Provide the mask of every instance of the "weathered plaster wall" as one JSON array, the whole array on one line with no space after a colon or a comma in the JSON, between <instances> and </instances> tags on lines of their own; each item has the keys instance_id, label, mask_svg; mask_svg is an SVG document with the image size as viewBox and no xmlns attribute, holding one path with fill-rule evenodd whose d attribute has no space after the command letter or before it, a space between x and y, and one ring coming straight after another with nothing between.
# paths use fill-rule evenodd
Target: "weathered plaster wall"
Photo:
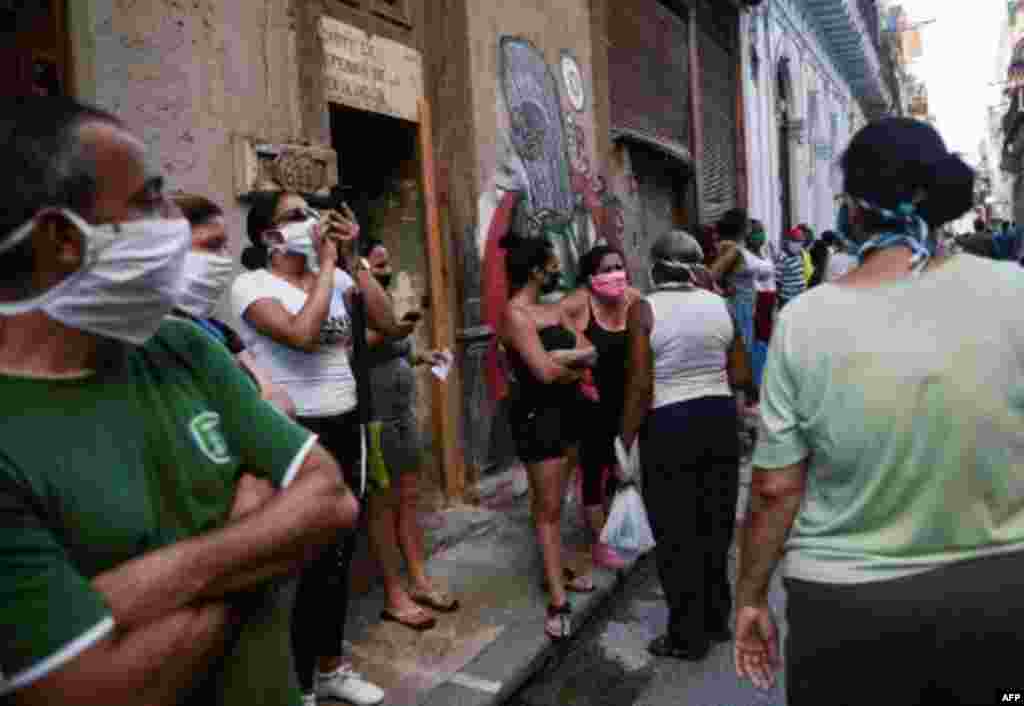
<instances>
[{"instance_id":1,"label":"weathered plaster wall","mask_svg":"<svg viewBox=\"0 0 1024 706\"><path fill-rule=\"evenodd\" d=\"M301 121L295 31L287 0L85 0L76 8L76 61L80 70L79 95L116 113L147 143L173 189L179 188L207 195L226 207L233 252L240 253L244 238L243 210L236 204L232 137L237 134L274 142L301 142L304 138Z\"/></svg>"}]
</instances>

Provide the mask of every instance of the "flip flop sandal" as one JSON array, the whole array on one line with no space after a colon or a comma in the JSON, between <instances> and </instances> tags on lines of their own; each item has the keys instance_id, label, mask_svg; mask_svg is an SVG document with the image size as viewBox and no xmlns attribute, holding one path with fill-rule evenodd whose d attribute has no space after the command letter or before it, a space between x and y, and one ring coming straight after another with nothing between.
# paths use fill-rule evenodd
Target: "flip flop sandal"
<instances>
[{"instance_id":1,"label":"flip flop sandal","mask_svg":"<svg viewBox=\"0 0 1024 706\"><path fill-rule=\"evenodd\" d=\"M459 609L459 601L445 592L437 589L433 589L426 592L409 593L410 598L419 605L422 605L442 613L450 613Z\"/></svg>"},{"instance_id":2,"label":"flip flop sandal","mask_svg":"<svg viewBox=\"0 0 1024 706\"><path fill-rule=\"evenodd\" d=\"M564 640L570 637L572 629L572 608L568 601L561 606L555 606L549 605L546 612L545 633L552 640L556 642ZM557 624L557 629L552 629L553 623Z\"/></svg>"},{"instance_id":3,"label":"flip flop sandal","mask_svg":"<svg viewBox=\"0 0 1024 706\"><path fill-rule=\"evenodd\" d=\"M436 618L421 610L418 614L424 617L418 621L410 615L401 615L395 614L387 610L383 610L380 616L382 621L389 622L394 622L411 629L420 632L432 629L436 626Z\"/></svg>"}]
</instances>

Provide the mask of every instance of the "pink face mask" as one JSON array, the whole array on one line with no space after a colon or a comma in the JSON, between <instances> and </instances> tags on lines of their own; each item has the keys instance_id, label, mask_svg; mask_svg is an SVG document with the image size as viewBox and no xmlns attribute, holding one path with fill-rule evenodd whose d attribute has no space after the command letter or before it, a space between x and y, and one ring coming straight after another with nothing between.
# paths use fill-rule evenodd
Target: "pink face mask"
<instances>
[{"instance_id":1,"label":"pink face mask","mask_svg":"<svg viewBox=\"0 0 1024 706\"><path fill-rule=\"evenodd\" d=\"M624 295L628 286L626 271L620 270L595 275L590 278L590 286L594 293L602 299L613 300L621 299Z\"/></svg>"}]
</instances>

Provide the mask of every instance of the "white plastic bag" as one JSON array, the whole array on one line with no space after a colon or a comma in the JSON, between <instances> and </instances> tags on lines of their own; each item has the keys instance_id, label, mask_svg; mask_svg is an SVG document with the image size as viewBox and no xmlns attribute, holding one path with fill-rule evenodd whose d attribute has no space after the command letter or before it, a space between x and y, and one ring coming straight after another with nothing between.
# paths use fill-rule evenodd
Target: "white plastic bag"
<instances>
[{"instance_id":1,"label":"white plastic bag","mask_svg":"<svg viewBox=\"0 0 1024 706\"><path fill-rule=\"evenodd\" d=\"M628 553L643 554L656 545L642 498L634 483L640 474L638 444L636 440L627 452L624 448L620 438L615 438L615 449L619 464L620 479L626 483L616 492L606 523L599 539L618 550Z\"/></svg>"},{"instance_id":2,"label":"white plastic bag","mask_svg":"<svg viewBox=\"0 0 1024 706\"><path fill-rule=\"evenodd\" d=\"M642 498L636 487L631 484L619 489L614 497L608 517L601 535L601 541L623 552L635 554L642 554L655 547L655 542Z\"/></svg>"},{"instance_id":3,"label":"white plastic bag","mask_svg":"<svg viewBox=\"0 0 1024 706\"><path fill-rule=\"evenodd\" d=\"M616 436L614 443L615 452L618 463L618 477L623 482L635 482L640 476L639 443L637 439L635 439L629 450L626 450L620 437Z\"/></svg>"}]
</instances>

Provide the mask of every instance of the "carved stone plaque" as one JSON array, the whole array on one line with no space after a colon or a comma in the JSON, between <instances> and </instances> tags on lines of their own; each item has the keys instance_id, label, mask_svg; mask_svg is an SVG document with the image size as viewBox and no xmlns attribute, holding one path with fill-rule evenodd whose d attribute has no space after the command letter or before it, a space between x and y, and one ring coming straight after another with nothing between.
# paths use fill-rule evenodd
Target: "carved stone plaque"
<instances>
[{"instance_id":1,"label":"carved stone plaque","mask_svg":"<svg viewBox=\"0 0 1024 706\"><path fill-rule=\"evenodd\" d=\"M304 193L324 193L338 184L337 154L333 149L316 146L262 143L249 138L237 137L235 143L236 196L242 197L254 191L282 189Z\"/></svg>"}]
</instances>

